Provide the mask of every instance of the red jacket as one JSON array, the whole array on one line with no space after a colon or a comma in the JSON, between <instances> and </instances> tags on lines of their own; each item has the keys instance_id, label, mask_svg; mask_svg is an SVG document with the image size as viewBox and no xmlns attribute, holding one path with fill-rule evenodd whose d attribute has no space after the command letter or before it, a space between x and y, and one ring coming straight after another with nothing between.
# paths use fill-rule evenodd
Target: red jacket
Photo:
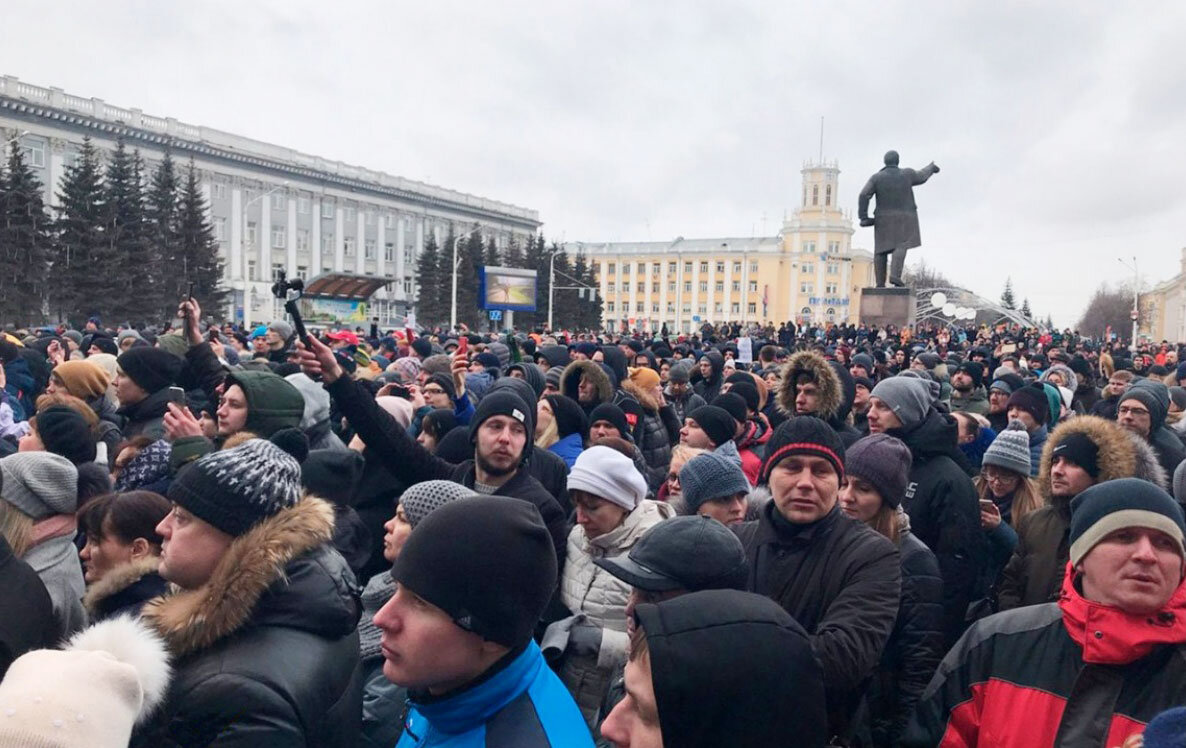
<instances>
[{"instance_id":1,"label":"red jacket","mask_svg":"<svg viewBox=\"0 0 1186 748\"><path fill-rule=\"evenodd\" d=\"M1153 617L1138 616L1084 599L1076 588L1069 563L1060 601L1002 612L975 623L947 655L923 695L902 745L918 746L1018 748L1060 746L1079 748L1119 746L1128 736L1140 733L1151 718L1165 709L1186 703L1186 580L1179 586L1163 610Z\"/></svg>"},{"instance_id":2,"label":"red jacket","mask_svg":"<svg viewBox=\"0 0 1186 748\"><path fill-rule=\"evenodd\" d=\"M735 440L741 460L741 466L744 473L751 486L756 486L759 479L766 443L770 439L772 432L768 419L764 414L759 413L756 417L749 419L745 425L745 433Z\"/></svg>"}]
</instances>

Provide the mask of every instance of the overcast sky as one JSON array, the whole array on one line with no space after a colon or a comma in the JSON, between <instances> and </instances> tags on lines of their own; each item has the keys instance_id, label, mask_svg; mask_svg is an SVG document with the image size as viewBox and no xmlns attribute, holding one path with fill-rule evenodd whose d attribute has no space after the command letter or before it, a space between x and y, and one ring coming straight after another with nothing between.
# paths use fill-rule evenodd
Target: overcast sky
<instances>
[{"instance_id":1,"label":"overcast sky","mask_svg":"<svg viewBox=\"0 0 1186 748\"><path fill-rule=\"evenodd\" d=\"M936 161L944 171L917 191L924 247L910 252L981 295L996 298L1010 275L1017 295L1061 325L1074 324L1098 283L1132 276L1116 259L1137 256L1146 285L1174 276L1186 237L1186 196L1178 173L1186 166L1186 3L976 2L599 2L205 2L6 0L0 15L0 73L352 163L538 209L548 239L611 241L774 234L800 198L800 167L819 156L820 116L825 118L823 155L841 166L840 200L855 213L858 190L892 147L909 167ZM872 229L858 229L853 244L871 249Z\"/></svg>"}]
</instances>

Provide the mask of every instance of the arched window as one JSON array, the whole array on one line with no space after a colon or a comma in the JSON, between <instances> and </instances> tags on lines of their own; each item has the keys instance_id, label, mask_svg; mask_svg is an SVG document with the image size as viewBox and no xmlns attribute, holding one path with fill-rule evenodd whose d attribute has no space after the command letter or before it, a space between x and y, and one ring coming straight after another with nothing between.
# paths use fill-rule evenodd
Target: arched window
<instances>
[{"instance_id":1,"label":"arched window","mask_svg":"<svg viewBox=\"0 0 1186 748\"><path fill-rule=\"evenodd\" d=\"M818 206L818 198L819 194L818 185L813 185L812 190L812 206Z\"/></svg>"},{"instance_id":2,"label":"arched window","mask_svg":"<svg viewBox=\"0 0 1186 748\"><path fill-rule=\"evenodd\" d=\"M826 310L826 315L830 317L834 317L836 313L836 311L834 307L828 307Z\"/></svg>"},{"instance_id":3,"label":"arched window","mask_svg":"<svg viewBox=\"0 0 1186 748\"><path fill-rule=\"evenodd\" d=\"M813 313L810 307L803 307L801 310L800 314L805 316L809 316Z\"/></svg>"},{"instance_id":4,"label":"arched window","mask_svg":"<svg viewBox=\"0 0 1186 748\"><path fill-rule=\"evenodd\" d=\"M825 206L831 206L832 191L832 187L830 184L826 186L825 197Z\"/></svg>"}]
</instances>

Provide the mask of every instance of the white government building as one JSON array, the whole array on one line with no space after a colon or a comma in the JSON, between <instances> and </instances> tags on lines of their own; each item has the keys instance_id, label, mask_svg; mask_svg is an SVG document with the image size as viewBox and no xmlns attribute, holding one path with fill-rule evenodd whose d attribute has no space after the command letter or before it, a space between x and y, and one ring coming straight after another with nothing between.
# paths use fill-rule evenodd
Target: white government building
<instances>
[{"instance_id":1,"label":"white government building","mask_svg":"<svg viewBox=\"0 0 1186 748\"><path fill-rule=\"evenodd\" d=\"M513 236L521 245L542 226L537 211L311 155L207 127L189 124L30 83L0 75L0 144L17 141L46 191L48 205L55 205L60 178L77 157L84 137L89 136L102 153L111 150L121 138L129 150L139 149L150 174L168 149L182 173L191 157L197 165L226 269L226 283L234 293L224 316L248 324L273 319L282 311L270 292L274 271L284 268L290 277L312 278L328 271L389 280L365 306L356 301L326 302L325 312L359 325L377 316L382 324L401 324L416 294L416 260L430 232L441 246L450 230L467 234L476 222L484 236L505 247Z\"/></svg>"}]
</instances>

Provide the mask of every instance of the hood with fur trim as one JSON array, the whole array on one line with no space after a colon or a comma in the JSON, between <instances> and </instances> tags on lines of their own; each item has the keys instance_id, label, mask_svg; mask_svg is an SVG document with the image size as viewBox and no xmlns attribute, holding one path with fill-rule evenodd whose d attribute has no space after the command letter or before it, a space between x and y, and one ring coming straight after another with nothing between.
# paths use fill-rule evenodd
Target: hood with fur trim
<instances>
[{"instance_id":1,"label":"hood with fur trim","mask_svg":"<svg viewBox=\"0 0 1186 748\"><path fill-rule=\"evenodd\" d=\"M332 504L308 495L297 504L263 520L245 534L236 538L222 557L209 580L200 588L178 591L146 603L141 616L164 638L171 652L178 657L200 652L249 624L274 623L337 638L356 627L360 609L357 585L344 559L330 547L335 518Z\"/></svg>"},{"instance_id":2,"label":"hood with fur trim","mask_svg":"<svg viewBox=\"0 0 1186 748\"><path fill-rule=\"evenodd\" d=\"M1154 451L1144 440L1121 427L1115 422L1097 416L1083 415L1063 421L1050 433L1042 451L1038 479L1039 488L1043 498L1050 499L1050 476L1053 450L1071 434L1081 434L1089 438L1097 447L1098 482L1127 477L1133 477L1148 481L1164 489L1167 485L1167 477Z\"/></svg>"},{"instance_id":3,"label":"hood with fur trim","mask_svg":"<svg viewBox=\"0 0 1186 748\"><path fill-rule=\"evenodd\" d=\"M841 382L835 370L822 356L811 351L803 351L793 354L783 368L776 401L780 410L789 416L795 416L796 381L801 374L808 374L817 387L820 406L815 415L826 421L837 417L844 405L844 394Z\"/></svg>"},{"instance_id":4,"label":"hood with fur trim","mask_svg":"<svg viewBox=\"0 0 1186 748\"><path fill-rule=\"evenodd\" d=\"M660 406L658 400L631 379L625 379L621 385L621 390L629 394L635 398L646 412L651 415L657 415Z\"/></svg>"},{"instance_id":5,"label":"hood with fur trim","mask_svg":"<svg viewBox=\"0 0 1186 748\"><path fill-rule=\"evenodd\" d=\"M581 377L585 376L591 378L597 387L598 397L598 402L591 405L612 402L614 394L614 388L608 375L597 362L589 360L571 362L560 376L560 392L564 395L579 403L578 390ZM587 405L582 403L582 408Z\"/></svg>"},{"instance_id":6,"label":"hood with fur trim","mask_svg":"<svg viewBox=\"0 0 1186 748\"><path fill-rule=\"evenodd\" d=\"M146 577L157 574L160 560L158 556L151 555L140 559L117 565L109 570L99 581L89 586L82 600L83 605L92 620L104 617L100 615L112 598L129 589ZM155 594L159 594L163 589L159 588Z\"/></svg>"}]
</instances>

